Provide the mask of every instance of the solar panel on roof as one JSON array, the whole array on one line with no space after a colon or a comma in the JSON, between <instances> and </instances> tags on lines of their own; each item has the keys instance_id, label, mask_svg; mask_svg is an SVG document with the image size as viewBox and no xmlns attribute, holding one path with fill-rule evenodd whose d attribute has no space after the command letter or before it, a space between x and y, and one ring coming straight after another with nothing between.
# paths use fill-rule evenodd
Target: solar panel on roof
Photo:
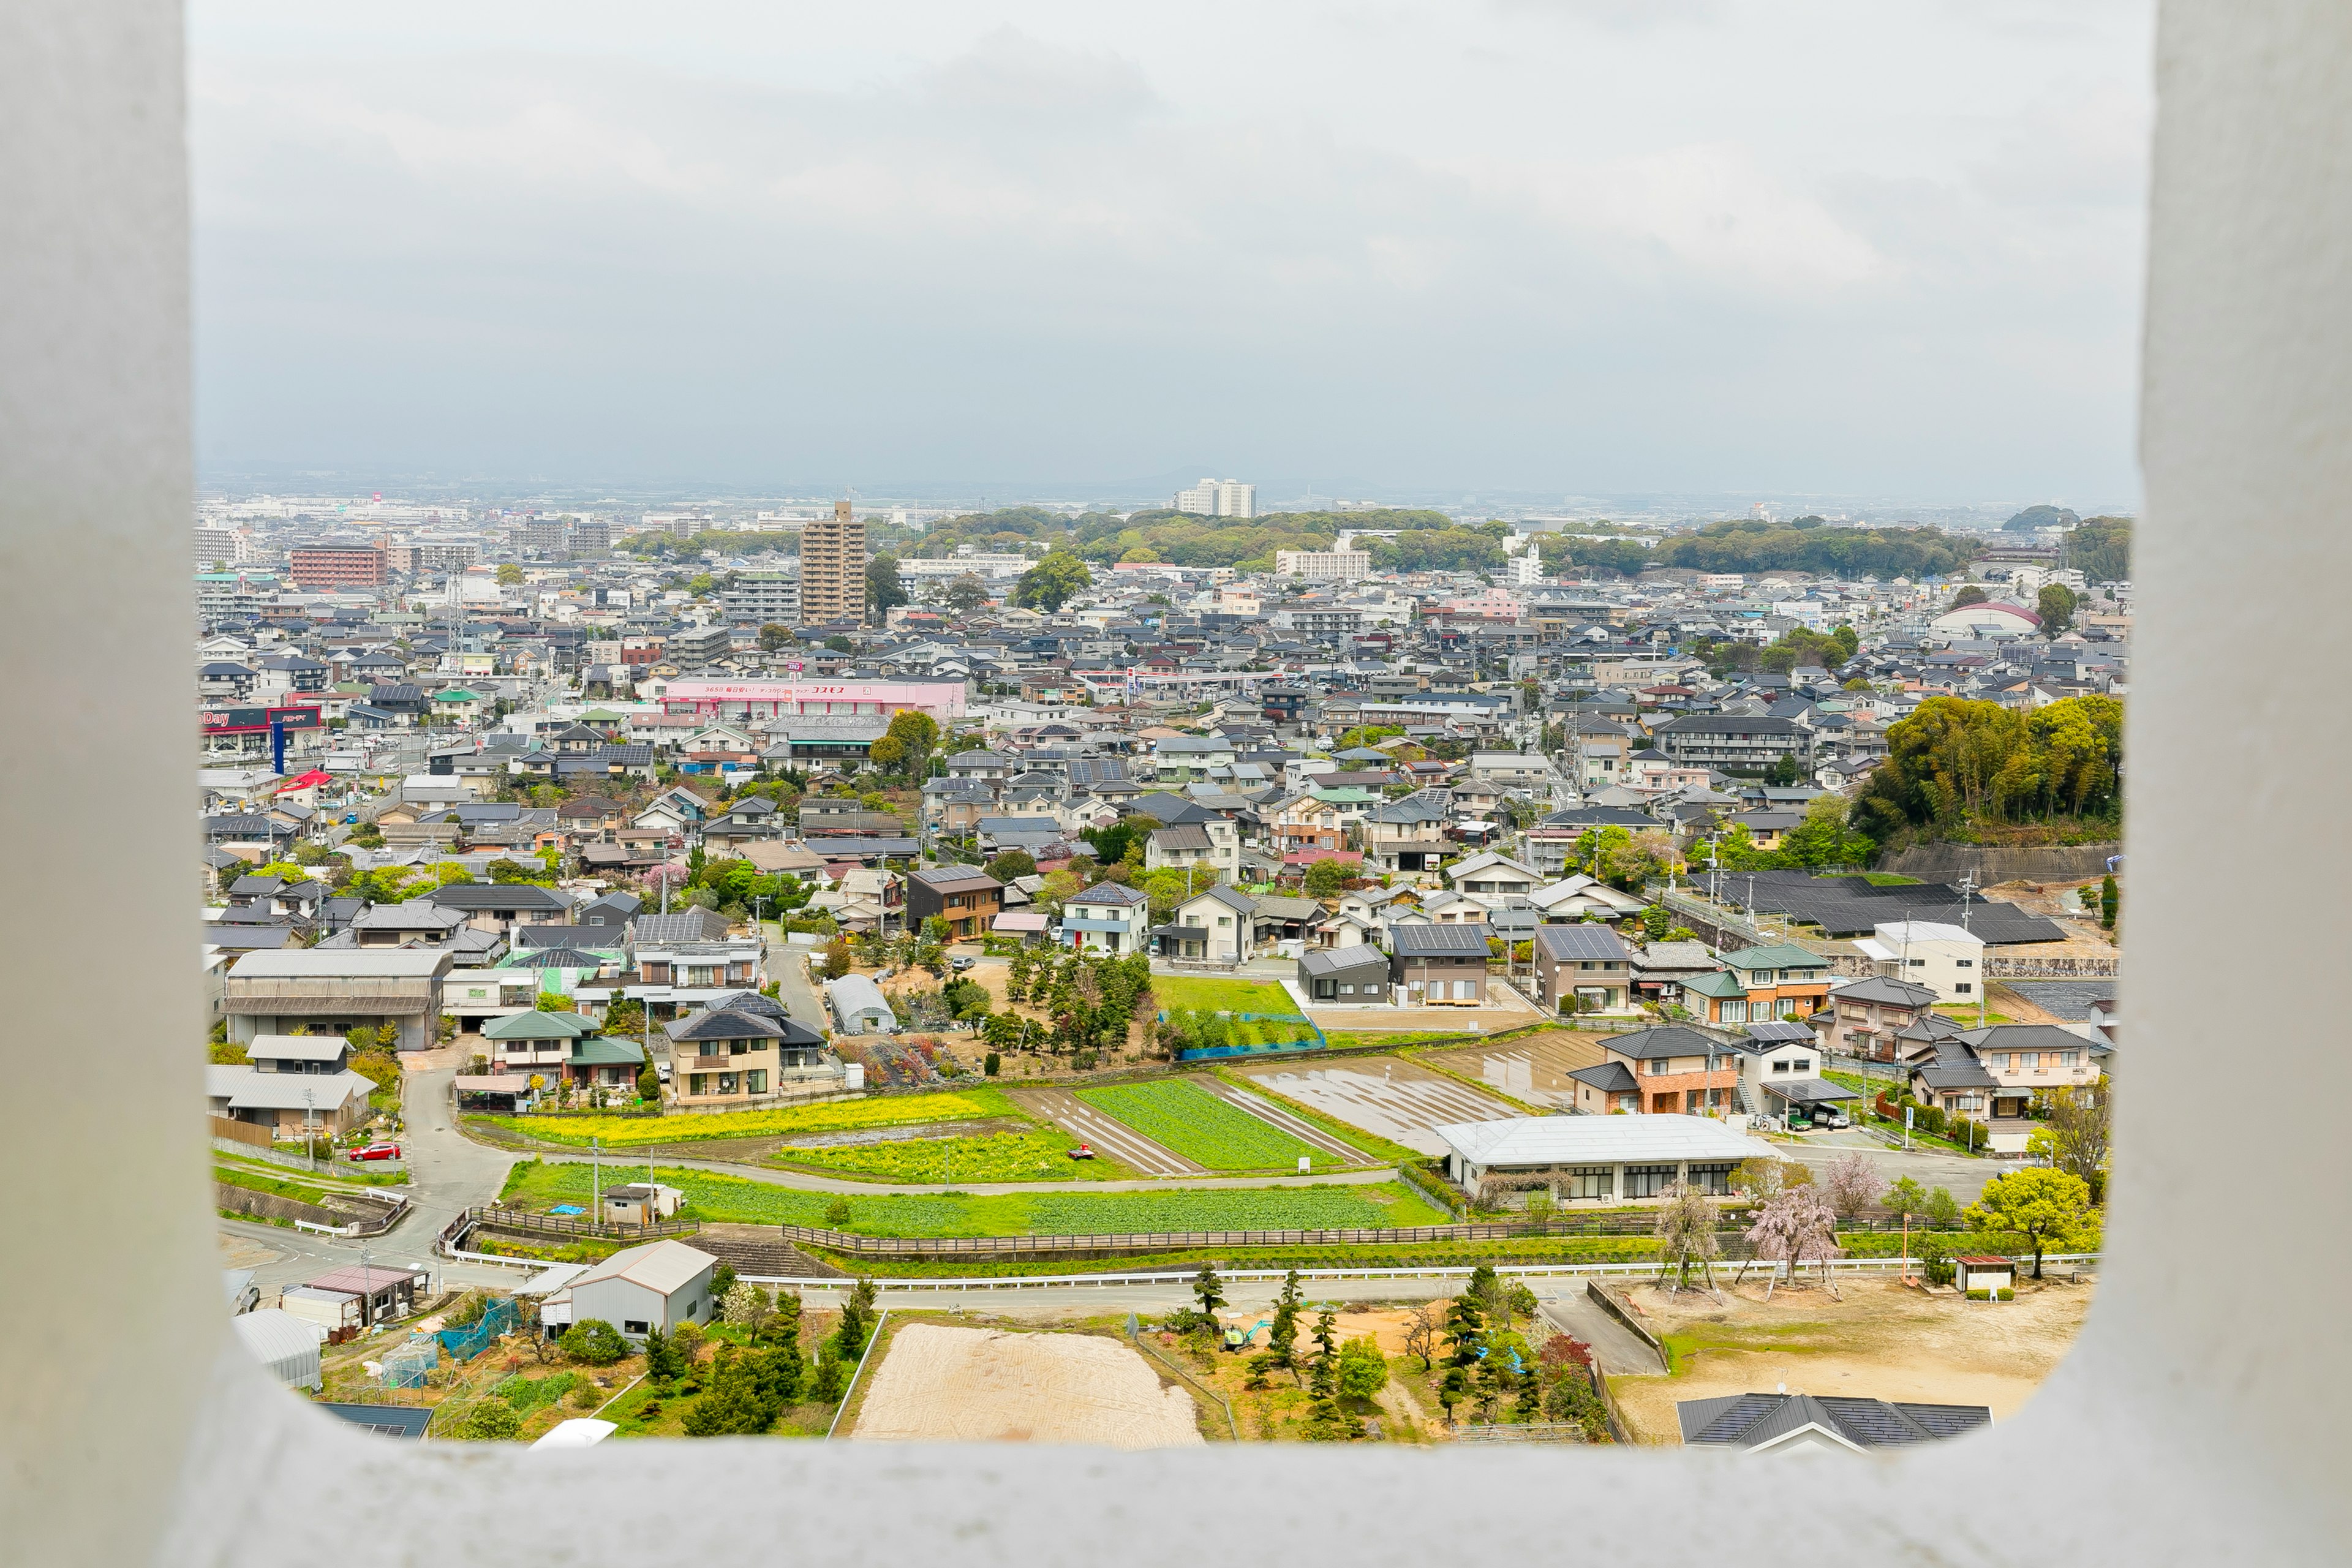
<instances>
[{"instance_id":1,"label":"solar panel on roof","mask_svg":"<svg viewBox=\"0 0 2352 1568\"><path fill-rule=\"evenodd\" d=\"M1804 1026L1787 1020L1771 1020L1745 1026L1749 1037L1761 1041L1798 1041L1811 1043L1814 1037L1812 1031Z\"/></svg>"},{"instance_id":2,"label":"solar panel on roof","mask_svg":"<svg viewBox=\"0 0 2352 1568\"><path fill-rule=\"evenodd\" d=\"M1990 946L2063 941L2065 933L2053 921L2032 915L2012 904L1979 897L1964 900L1958 888L1937 882L1878 887L1858 877L1818 878L1796 871L1759 871L1708 879L1709 891L1727 906L1784 914L1819 926L1832 936L1866 934L1882 922L1911 919L1966 925Z\"/></svg>"}]
</instances>

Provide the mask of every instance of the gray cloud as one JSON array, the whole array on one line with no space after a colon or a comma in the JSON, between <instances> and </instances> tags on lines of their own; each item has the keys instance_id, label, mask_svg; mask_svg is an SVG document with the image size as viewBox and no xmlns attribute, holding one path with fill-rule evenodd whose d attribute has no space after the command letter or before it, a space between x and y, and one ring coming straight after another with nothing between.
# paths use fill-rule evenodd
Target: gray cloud
<instances>
[{"instance_id":1,"label":"gray cloud","mask_svg":"<svg viewBox=\"0 0 2352 1568\"><path fill-rule=\"evenodd\" d=\"M1246 82L1202 74L1217 50L1028 14L938 50L870 54L838 78L688 51L655 62L613 48L329 47L283 56L196 34L200 452L213 463L320 461L518 474L654 475L757 484L1005 476L1087 479L1202 464L1278 482L1526 488L1891 489L1958 497L2128 490L2143 66L2059 39L2040 70L2105 73L2097 91L1990 106L1960 79L1918 83L1913 174L1858 113L1850 148L1834 122L1706 110L1704 98L1752 84L1709 76L1628 121L1612 75L1670 81L1690 67L1636 32L1561 60L1579 83L1554 100L1484 102L1449 84L1493 75L1496 99L1548 79L1549 19L1460 40L1515 64L1433 62L1426 26L1259 37L1227 22L1226 48L1260 51Z\"/></svg>"}]
</instances>

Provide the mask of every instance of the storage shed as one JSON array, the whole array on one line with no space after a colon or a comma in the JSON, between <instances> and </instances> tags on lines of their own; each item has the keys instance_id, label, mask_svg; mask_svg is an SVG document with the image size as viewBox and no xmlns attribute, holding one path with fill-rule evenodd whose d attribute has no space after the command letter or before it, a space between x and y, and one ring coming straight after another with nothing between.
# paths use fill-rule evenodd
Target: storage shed
<instances>
[{"instance_id":1,"label":"storage shed","mask_svg":"<svg viewBox=\"0 0 2352 1568\"><path fill-rule=\"evenodd\" d=\"M718 1313L710 1284L719 1259L682 1242L667 1239L619 1251L574 1279L569 1287L544 1299L541 1321L552 1326L602 1320L632 1340L641 1342L656 1328L667 1331L682 1321L710 1322Z\"/></svg>"},{"instance_id":2,"label":"storage shed","mask_svg":"<svg viewBox=\"0 0 2352 1568\"><path fill-rule=\"evenodd\" d=\"M1996 1293L2015 1289L2016 1261L2007 1257L1990 1255L1958 1256L1954 1258L1956 1288L1964 1294L1980 1291Z\"/></svg>"},{"instance_id":3,"label":"storage shed","mask_svg":"<svg viewBox=\"0 0 2352 1568\"><path fill-rule=\"evenodd\" d=\"M240 1314L232 1320L232 1327L248 1352L275 1377L287 1386L307 1387L317 1393L323 1385L320 1349L325 1332L319 1325L280 1309L264 1309Z\"/></svg>"}]
</instances>

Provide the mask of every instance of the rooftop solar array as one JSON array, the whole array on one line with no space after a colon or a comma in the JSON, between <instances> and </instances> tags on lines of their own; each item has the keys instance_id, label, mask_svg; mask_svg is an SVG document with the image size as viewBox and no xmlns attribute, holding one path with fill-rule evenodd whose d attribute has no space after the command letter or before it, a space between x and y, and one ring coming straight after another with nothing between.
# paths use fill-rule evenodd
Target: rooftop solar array
<instances>
[{"instance_id":1,"label":"rooftop solar array","mask_svg":"<svg viewBox=\"0 0 2352 1568\"><path fill-rule=\"evenodd\" d=\"M1977 896L1965 901L1958 888L1942 882L1877 886L1860 877L1815 877L1801 871L1758 871L1696 877L1697 885L1727 906L1747 911L1786 915L1819 926L1830 936L1864 935L1883 922L1913 920L1963 924L1990 946L2064 941L2066 933L2054 921L2031 914L2010 903Z\"/></svg>"}]
</instances>

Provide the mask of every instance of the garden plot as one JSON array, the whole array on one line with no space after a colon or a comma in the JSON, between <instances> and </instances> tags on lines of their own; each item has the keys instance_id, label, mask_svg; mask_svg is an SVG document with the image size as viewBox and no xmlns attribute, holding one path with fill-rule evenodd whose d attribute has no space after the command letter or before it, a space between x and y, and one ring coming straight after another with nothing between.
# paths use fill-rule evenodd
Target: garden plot
<instances>
[{"instance_id":1,"label":"garden plot","mask_svg":"<svg viewBox=\"0 0 2352 1568\"><path fill-rule=\"evenodd\" d=\"M898 1331L871 1381L849 1437L857 1441L1032 1442L1081 1444L1131 1449L1202 1445L1193 1400L1181 1386L1165 1386L1160 1374L1139 1352L1110 1339L1082 1333L1017 1332L911 1322Z\"/></svg>"},{"instance_id":2,"label":"garden plot","mask_svg":"<svg viewBox=\"0 0 2352 1568\"><path fill-rule=\"evenodd\" d=\"M1479 1121L1509 1119L1525 1114L1503 1100L1415 1064L1391 1058L1350 1058L1342 1065L1234 1064L1237 1071L1266 1089L1349 1124L1427 1154L1443 1155L1447 1148L1431 1129Z\"/></svg>"},{"instance_id":3,"label":"garden plot","mask_svg":"<svg viewBox=\"0 0 2352 1568\"><path fill-rule=\"evenodd\" d=\"M1036 1089L1010 1091L1013 1100L1030 1114L1051 1122L1131 1170L1146 1176L1192 1175L1204 1173L1208 1168L1161 1145L1066 1090Z\"/></svg>"},{"instance_id":4,"label":"garden plot","mask_svg":"<svg viewBox=\"0 0 2352 1568\"><path fill-rule=\"evenodd\" d=\"M1291 1136L1345 1164L1373 1163L1373 1157L1303 1117L1238 1087L1215 1079L1205 1079L1201 1087L1247 1114L1268 1122Z\"/></svg>"},{"instance_id":5,"label":"garden plot","mask_svg":"<svg viewBox=\"0 0 2352 1568\"><path fill-rule=\"evenodd\" d=\"M1328 1169L1365 1163L1363 1155L1352 1150L1336 1155L1328 1147L1310 1144L1186 1078L1078 1089L1076 1098L1184 1157L1213 1170L1227 1172Z\"/></svg>"},{"instance_id":6,"label":"garden plot","mask_svg":"<svg viewBox=\"0 0 2352 1568\"><path fill-rule=\"evenodd\" d=\"M1572 1071L1600 1065L1605 1057L1600 1034L1555 1030L1491 1046L1422 1053L1424 1060L1466 1077L1477 1079L1506 1095L1528 1103L1565 1108L1573 1105L1577 1083L1567 1076Z\"/></svg>"}]
</instances>

